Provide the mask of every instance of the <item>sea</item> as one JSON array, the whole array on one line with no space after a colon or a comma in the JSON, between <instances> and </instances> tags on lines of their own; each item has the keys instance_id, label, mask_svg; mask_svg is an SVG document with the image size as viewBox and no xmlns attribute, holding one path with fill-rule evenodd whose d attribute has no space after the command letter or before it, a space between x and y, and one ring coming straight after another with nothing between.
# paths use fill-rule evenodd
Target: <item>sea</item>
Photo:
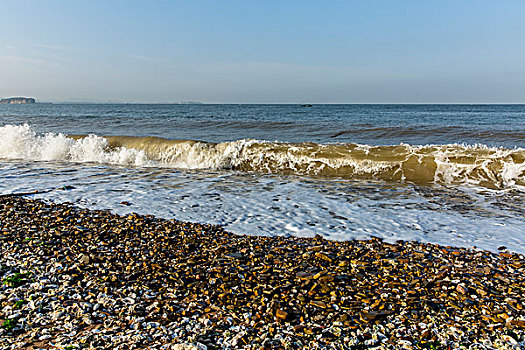
<instances>
[{"instance_id":1,"label":"sea","mask_svg":"<svg viewBox=\"0 0 525 350\"><path fill-rule=\"evenodd\" d=\"M94 209L106 209L119 214L135 212L165 218L220 225L230 232L249 235L312 237L318 235L330 240L368 239L373 236L389 241L410 240L498 252L502 247L525 255L525 105L349 105L123 104L38 104L0 105L0 194L39 192L28 197Z\"/></svg>"}]
</instances>

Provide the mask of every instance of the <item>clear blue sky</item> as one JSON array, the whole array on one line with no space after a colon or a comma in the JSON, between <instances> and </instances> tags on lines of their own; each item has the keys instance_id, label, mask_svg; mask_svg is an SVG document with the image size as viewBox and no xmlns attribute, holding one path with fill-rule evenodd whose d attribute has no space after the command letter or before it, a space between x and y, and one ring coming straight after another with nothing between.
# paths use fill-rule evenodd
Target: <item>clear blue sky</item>
<instances>
[{"instance_id":1,"label":"clear blue sky","mask_svg":"<svg viewBox=\"0 0 525 350\"><path fill-rule=\"evenodd\" d=\"M175 102L186 101L249 103L287 102L398 103L525 103L525 1L444 0L340 1L110 1L19 1L0 1L0 96L32 96L43 101Z\"/></svg>"}]
</instances>

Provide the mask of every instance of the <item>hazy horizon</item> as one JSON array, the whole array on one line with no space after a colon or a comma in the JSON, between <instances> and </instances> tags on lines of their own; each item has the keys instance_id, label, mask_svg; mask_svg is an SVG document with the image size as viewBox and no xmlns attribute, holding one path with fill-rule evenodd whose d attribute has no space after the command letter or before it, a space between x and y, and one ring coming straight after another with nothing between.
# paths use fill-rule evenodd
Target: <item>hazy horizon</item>
<instances>
[{"instance_id":1,"label":"hazy horizon","mask_svg":"<svg viewBox=\"0 0 525 350\"><path fill-rule=\"evenodd\" d=\"M102 101L41 101L36 98L36 104L54 104L58 105L63 104L77 104L81 105L84 104L88 105L92 104L97 105L149 105L147 104L156 105L229 105L303 105L307 104L312 106L317 105L456 105L460 106L477 105L525 105L525 103L515 103L511 102L507 103L485 103L481 102L477 103L460 102L456 103L438 102L399 102L401 103L391 102L386 103L380 102L371 103L367 102L321 102L317 103L297 102L258 102L254 103L250 102L204 102L194 101L152 102L124 102ZM30 96L11 96L7 97L0 97L1 98L15 98L19 97L26 98L33 98ZM21 106L18 103L17 106Z\"/></svg>"},{"instance_id":2,"label":"hazy horizon","mask_svg":"<svg viewBox=\"0 0 525 350\"><path fill-rule=\"evenodd\" d=\"M33 97L39 102L66 103L176 103L191 101L202 103L263 104L279 103L304 104L518 104L525 103L525 23L522 19L525 7L522 1L509 1L504 4L487 1L477 1L425 3L413 0L404 2L382 1L366 2L338 1L323 4L312 1L267 2L255 4L238 1L213 2L209 1L102 2L22 1L3 4L4 17L0 24L0 97Z\"/></svg>"}]
</instances>

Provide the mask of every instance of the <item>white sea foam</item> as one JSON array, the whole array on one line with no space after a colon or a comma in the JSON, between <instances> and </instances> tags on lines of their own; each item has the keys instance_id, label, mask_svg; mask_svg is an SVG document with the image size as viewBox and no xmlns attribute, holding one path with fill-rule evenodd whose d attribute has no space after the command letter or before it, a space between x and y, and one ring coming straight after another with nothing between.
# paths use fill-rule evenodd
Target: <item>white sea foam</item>
<instances>
[{"instance_id":1,"label":"white sea foam","mask_svg":"<svg viewBox=\"0 0 525 350\"><path fill-rule=\"evenodd\" d=\"M287 235L312 237L317 234L336 240L361 239L377 236L391 242L400 239L467 247L475 247L496 251L499 246L504 245L514 252L525 253L525 220L523 216L523 194L516 192L485 190L481 193L473 189L440 186L434 187L411 185L394 186L379 182L338 180L315 180L292 176L257 175L237 172L172 171L168 169L117 167L83 164L48 163L44 164L15 161L0 162L0 193L24 192L34 190L55 190L36 196L60 202L67 201L82 206L98 209L108 209L121 214L136 212L169 218L223 225L228 230L239 234L260 235ZM131 206L119 204L123 201L130 202ZM66 184L73 187L62 188Z\"/></svg>"},{"instance_id":2,"label":"white sea foam","mask_svg":"<svg viewBox=\"0 0 525 350\"><path fill-rule=\"evenodd\" d=\"M92 135L79 139L72 139L63 134L48 133L39 135L28 125L7 125L0 128L0 158L29 160L32 161L58 161L81 162L91 162L111 164L130 165L140 166L151 164L144 151L122 147L114 149L109 149L107 139L103 137Z\"/></svg>"}]
</instances>

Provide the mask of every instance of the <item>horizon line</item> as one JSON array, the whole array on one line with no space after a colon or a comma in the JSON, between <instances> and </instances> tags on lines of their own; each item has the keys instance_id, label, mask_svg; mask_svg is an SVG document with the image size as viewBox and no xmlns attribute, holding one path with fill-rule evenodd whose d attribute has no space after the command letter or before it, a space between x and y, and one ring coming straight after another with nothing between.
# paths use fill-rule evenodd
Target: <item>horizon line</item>
<instances>
[{"instance_id":1,"label":"horizon line","mask_svg":"<svg viewBox=\"0 0 525 350\"><path fill-rule=\"evenodd\" d=\"M117 105L122 104L151 105L201 105L277 105L356 105L525 105L525 102L201 102L197 101L179 102L124 102L102 101L57 101L53 102L49 101L41 101L37 100L34 104L113 104Z\"/></svg>"}]
</instances>

